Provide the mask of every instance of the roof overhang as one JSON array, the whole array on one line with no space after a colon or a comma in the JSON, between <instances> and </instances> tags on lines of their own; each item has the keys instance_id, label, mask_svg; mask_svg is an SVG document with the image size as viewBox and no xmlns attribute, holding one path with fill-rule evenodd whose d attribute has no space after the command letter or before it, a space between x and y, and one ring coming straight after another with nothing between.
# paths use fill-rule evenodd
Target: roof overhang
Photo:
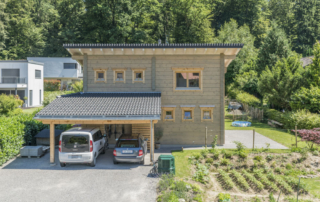
<instances>
[{"instance_id":1,"label":"roof overhang","mask_svg":"<svg viewBox=\"0 0 320 202\"><path fill-rule=\"evenodd\" d=\"M133 56L135 55L140 56L150 56L173 55L219 55L223 53L225 56L225 67L227 67L236 56L239 52L243 46L243 44L64 44L64 46L72 56L72 60L73 59L77 60L80 64L83 64L83 54L98 56L96 55L122 56L120 55Z\"/></svg>"}]
</instances>

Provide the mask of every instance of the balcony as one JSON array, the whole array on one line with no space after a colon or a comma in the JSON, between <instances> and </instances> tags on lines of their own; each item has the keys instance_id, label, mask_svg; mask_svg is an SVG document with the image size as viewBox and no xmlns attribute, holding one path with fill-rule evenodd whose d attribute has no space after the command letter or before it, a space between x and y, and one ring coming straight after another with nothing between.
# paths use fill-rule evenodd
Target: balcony
<instances>
[{"instance_id":1,"label":"balcony","mask_svg":"<svg viewBox=\"0 0 320 202\"><path fill-rule=\"evenodd\" d=\"M27 82L25 77L17 77L3 76L2 78L1 76L0 83L0 88L23 88L27 87Z\"/></svg>"}]
</instances>

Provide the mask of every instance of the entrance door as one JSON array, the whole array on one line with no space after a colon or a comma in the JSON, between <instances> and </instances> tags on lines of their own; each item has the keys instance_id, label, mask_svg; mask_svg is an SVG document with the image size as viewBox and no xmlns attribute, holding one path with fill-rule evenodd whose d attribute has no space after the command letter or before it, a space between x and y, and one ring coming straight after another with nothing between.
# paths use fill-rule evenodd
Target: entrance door
<instances>
[{"instance_id":1,"label":"entrance door","mask_svg":"<svg viewBox=\"0 0 320 202\"><path fill-rule=\"evenodd\" d=\"M32 106L33 104L33 90L30 90L29 93L29 105Z\"/></svg>"}]
</instances>

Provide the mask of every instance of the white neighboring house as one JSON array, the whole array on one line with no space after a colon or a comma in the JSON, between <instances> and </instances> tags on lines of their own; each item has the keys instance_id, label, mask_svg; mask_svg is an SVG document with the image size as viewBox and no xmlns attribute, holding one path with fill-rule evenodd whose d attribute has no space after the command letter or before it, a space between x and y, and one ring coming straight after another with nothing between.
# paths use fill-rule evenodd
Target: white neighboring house
<instances>
[{"instance_id":1,"label":"white neighboring house","mask_svg":"<svg viewBox=\"0 0 320 202\"><path fill-rule=\"evenodd\" d=\"M25 102L25 107L32 107L41 106L43 101L43 63L25 60L8 60L4 61L0 61L0 94L6 94L19 95L20 99L24 100L24 96L28 98Z\"/></svg>"},{"instance_id":2,"label":"white neighboring house","mask_svg":"<svg viewBox=\"0 0 320 202\"><path fill-rule=\"evenodd\" d=\"M28 57L27 60L29 61L33 61L40 62L44 64L44 80L56 79L61 81L61 89L66 88L68 88L68 84L81 80L83 77L83 70L81 65L75 60L74 60L70 57Z\"/></svg>"}]
</instances>

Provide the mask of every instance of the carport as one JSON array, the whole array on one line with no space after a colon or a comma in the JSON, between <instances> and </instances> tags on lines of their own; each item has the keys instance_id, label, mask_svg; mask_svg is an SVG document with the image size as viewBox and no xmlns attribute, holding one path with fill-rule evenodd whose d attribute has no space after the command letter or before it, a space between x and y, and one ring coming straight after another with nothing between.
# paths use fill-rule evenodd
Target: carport
<instances>
[{"instance_id":1,"label":"carport","mask_svg":"<svg viewBox=\"0 0 320 202\"><path fill-rule=\"evenodd\" d=\"M148 139L148 146L150 153L151 165L154 161L154 124L157 123L161 116L161 92L111 92L77 93L60 96L35 115L34 119L41 121L44 124L50 124L50 148L54 148L55 144L55 124L81 124L87 126L97 126L103 129L105 125L116 124L132 124L132 131L135 133L139 133ZM50 149L50 161L51 165L55 165L55 154L54 149ZM102 130L103 134L107 132Z\"/></svg>"}]
</instances>

